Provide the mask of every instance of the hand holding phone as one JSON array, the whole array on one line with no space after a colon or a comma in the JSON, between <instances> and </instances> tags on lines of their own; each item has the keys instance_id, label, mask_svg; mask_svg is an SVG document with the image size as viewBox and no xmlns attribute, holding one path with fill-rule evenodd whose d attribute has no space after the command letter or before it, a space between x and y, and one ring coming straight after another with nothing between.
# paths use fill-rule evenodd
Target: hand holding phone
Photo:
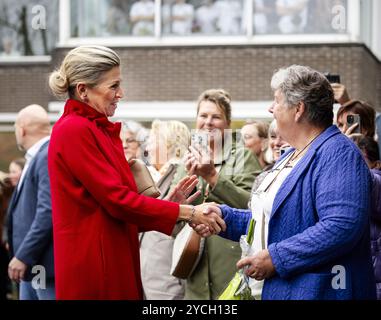
<instances>
[{"instance_id":1,"label":"hand holding phone","mask_svg":"<svg viewBox=\"0 0 381 320\"><path fill-rule=\"evenodd\" d=\"M347 128L346 134L359 133L361 133L361 120L360 115L356 114L349 114L351 115L347 115L347 124L348 130Z\"/></svg>"},{"instance_id":2,"label":"hand holding phone","mask_svg":"<svg viewBox=\"0 0 381 320\"><path fill-rule=\"evenodd\" d=\"M201 154L207 154L208 148L208 136L206 132L196 132L198 133L193 133L191 136L191 145L194 149L198 150Z\"/></svg>"},{"instance_id":3,"label":"hand holding phone","mask_svg":"<svg viewBox=\"0 0 381 320\"><path fill-rule=\"evenodd\" d=\"M340 84L341 82L340 75L338 74L325 73L325 76L327 79L331 84L335 83Z\"/></svg>"}]
</instances>

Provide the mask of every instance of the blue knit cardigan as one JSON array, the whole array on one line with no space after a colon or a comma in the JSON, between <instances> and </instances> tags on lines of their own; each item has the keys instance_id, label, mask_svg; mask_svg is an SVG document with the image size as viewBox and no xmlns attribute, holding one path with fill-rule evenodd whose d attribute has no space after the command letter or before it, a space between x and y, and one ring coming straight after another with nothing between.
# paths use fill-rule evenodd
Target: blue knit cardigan
<instances>
[{"instance_id":1,"label":"blue knit cardigan","mask_svg":"<svg viewBox=\"0 0 381 320\"><path fill-rule=\"evenodd\" d=\"M269 223L268 248L271 258L276 270L276 275L270 279L265 280L262 296L264 300L280 300L287 299L298 300L375 299L375 283L373 274L370 249L369 226L369 217L371 186L371 178L369 170L360 152L354 144L338 130L336 126L331 126L324 131L313 143L307 152L283 183L275 197ZM246 233L248 223L251 218L251 210L237 210L224 205L220 207L228 229L219 235L237 242L241 235ZM289 155L290 150L283 157Z\"/></svg>"}]
</instances>

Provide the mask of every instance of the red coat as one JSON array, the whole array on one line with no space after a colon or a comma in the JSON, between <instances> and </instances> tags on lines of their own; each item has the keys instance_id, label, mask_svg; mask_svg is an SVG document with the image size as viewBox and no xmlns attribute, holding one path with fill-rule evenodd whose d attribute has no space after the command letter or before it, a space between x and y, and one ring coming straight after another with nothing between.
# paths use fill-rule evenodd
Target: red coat
<instances>
[{"instance_id":1,"label":"red coat","mask_svg":"<svg viewBox=\"0 0 381 320\"><path fill-rule=\"evenodd\" d=\"M121 141L119 137L120 123L112 124L106 117L87 105L75 100L68 100L65 106L64 114L54 126L49 147L49 173L51 181L55 266L56 292L57 299L142 299L142 290L140 274L139 249L138 232L152 230L170 234L174 226L179 213L179 205L171 202L146 197L137 194L134 179L124 155Z\"/></svg>"}]
</instances>

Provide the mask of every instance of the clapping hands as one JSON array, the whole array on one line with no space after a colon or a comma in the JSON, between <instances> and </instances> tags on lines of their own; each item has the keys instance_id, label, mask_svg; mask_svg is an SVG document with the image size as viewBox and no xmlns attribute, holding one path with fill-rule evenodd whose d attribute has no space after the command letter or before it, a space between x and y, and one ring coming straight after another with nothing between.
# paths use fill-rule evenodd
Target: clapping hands
<instances>
[{"instance_id":1,"label":"clapping hands","mask_svg":"<svg viewBox=\"0 0 381 320\"><path fill-rule=\"evenodd\" d=\"M182 204L189 204L191 203L201 195L201 193L199 190L193 194L194 195L189 196L196 186L197 186L198 180L196 175L191 175L193 176L188 176L181 179L174 189L163 199L174 202L176 202Z\"/></svg>"}]
</instances>

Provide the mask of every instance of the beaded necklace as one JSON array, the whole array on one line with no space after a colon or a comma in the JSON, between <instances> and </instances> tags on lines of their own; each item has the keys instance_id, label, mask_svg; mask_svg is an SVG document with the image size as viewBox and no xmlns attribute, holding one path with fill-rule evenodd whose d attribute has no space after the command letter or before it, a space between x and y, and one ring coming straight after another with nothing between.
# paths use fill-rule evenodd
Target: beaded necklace
<instances>
[{"instance_id":1,"label":"beaded necklace","mask_svg":"<svg viewBox=\"0 0 381 320\"><path fill-rule=\"evenodd\" d=\"M279 171L278 172L275 176L271 182L263 191L263 192L267 192L271 186L275 181L283 169L289 167L287 168L293 167L289 165L298 158L303 152L307 150L307 149L320 134L319 134L313 138L307 145L300 150L301 151L296 152L296 149L294 150L292 154L287 161L283 167L279 169L274 169Z\"/></svg>"},{"instance_id":2,"label":"beaded necklace","mask_svg":"<svg viewBox=\"0 0 381 320\"><path fill-rule=\"evenodd\" d=\"M270 188L274 183L283 169L289 167L287 168L293 167L289 165L298 158L303 152L307 150L307 149L320 134L319 134L313 138L308 144L299 151L294 150L292 154L288 159L282 168L279 169L277 168L273 171L278 170L277 174L275 176L269 184L262 190L258 190L253 194L257 194L260 197L261 194L265 194ZM265 215L263 210L262 212L262 216L261 235L261 243L262 249L265 249Z\"/></svg>"}]
</instances>

